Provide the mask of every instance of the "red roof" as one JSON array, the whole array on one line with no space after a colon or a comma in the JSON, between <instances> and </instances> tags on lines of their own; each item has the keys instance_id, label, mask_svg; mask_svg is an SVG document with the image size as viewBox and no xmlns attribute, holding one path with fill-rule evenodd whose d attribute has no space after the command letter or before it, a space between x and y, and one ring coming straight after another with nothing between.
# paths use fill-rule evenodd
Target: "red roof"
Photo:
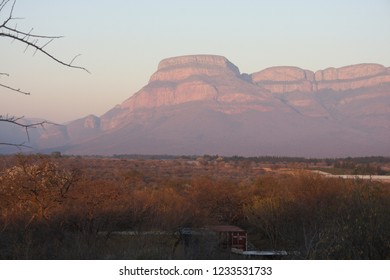
<instances>
[{"instance_id":1,"label":"red roof","mask_svg":"<svg viewBox=\"0 0 390 280\"><path fill-rule=\"evenodd\" d=\"M236 226L228 225L216 225L218 226L213 226L207 227L210 229L217 232L244 232L246 231Z\"/></svg>"}]
</instances>

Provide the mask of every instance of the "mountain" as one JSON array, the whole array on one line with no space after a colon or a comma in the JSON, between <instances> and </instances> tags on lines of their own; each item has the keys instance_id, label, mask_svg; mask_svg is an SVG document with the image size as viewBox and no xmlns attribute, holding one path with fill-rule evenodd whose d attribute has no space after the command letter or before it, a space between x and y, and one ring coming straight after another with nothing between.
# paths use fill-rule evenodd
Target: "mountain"
<instances>
[{"instance_id":1,"label":"mountain","mask_svg":"<svg viewBox=\"0 0 390 280\"><path fill-rule=\"evenodd\" d=\"M103 155L118 154L210 154L251 156L266 155L320 157L390 155L390 69L378 64L360 64L337 68L330 68L314 72L296 67L273 67L251 74L242 74L237 66L224 57L212 55L192 55L165 59L160 62L157 70L151 77L148 84L135 94L100 117L91 115L65 124L45 127L33 141L37 149L52 149L71 154L99 154Z\"/></svg>"}]
</instances>

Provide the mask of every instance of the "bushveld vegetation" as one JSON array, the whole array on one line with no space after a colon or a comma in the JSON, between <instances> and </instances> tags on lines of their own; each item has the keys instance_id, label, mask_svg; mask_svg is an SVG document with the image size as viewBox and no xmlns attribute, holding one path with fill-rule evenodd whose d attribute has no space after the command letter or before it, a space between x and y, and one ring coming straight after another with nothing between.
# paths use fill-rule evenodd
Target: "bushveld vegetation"
<instances>
[{"instance_id":1,"label":"bushveld vegetation","mask_svg":"<svg viewBox=\"0 0 390 280\"><path fill-rule=\"evenodd\" d=\"M285 258L306 259L390 259L390 184L364 180L350 180L322 177L304 170L309 162L264 163L246 158L223 159L219 157L150 159L64 157L57 154L51 156L37 155L0 156L0 259L111 259L222 258L235 256L219 254L207 244L197 244L198 250L180 254L178 228L201 228L207 225L228 224L239 226L247 230L250 244L260 250L285 250L292 253ZM286 172L270 172L287 165L293 168ZM112 233L120 231L130 231L135 234L120 236ZM160 236L141 234L149 231L165 233ZM317 166L321 161L311 161Z\"/></svg>"}]
</instances>

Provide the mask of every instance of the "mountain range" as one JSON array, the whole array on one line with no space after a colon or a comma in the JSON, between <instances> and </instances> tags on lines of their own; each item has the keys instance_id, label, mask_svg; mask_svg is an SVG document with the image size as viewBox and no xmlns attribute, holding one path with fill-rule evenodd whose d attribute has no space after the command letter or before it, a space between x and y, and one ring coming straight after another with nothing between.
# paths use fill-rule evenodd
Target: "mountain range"
<instances>
[{"instance_id":1,"label":"mountain range","mask_svg":"<svg viewBox=\"0 0 390 280\"><path fill-rule=\"evenodd\" d=\"M296 67L282 66L268 68L252 74L241 73L238 67L223 56L209 55L191 55L164 59L159 63L157 71L151 76L149 83L121 104L116 106L99 117L92 115L60 125L46 125L30 132L30 145L37 151L60 151L67 154L111 155L116 154L151 154L196 155L210 154L252 156L270 155L275 156L332 157L359 156L390 156L390 69L381 65L368 63L321 70L314 72ZM15 126L1 125L0 130L6 141L21 142L26 133ZM0 147L0 152L10 152L9 148Z\"/></svg>"}]
</instances>

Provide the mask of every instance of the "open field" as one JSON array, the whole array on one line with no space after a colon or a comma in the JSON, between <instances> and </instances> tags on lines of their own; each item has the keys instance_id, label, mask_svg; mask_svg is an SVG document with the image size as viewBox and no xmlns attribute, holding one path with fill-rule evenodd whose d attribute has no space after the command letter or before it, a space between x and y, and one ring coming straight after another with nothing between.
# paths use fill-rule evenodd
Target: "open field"
<instances>
[{"instance_id":1,"label":"open field","mask_svg":"<svg viewBox=\"0 0 390 280\"><path fill-rule=\"evenodd\" d=\"M363 170L382 174L387 172L390 163L384 158L358 159L330 160L313 160L278 158L224 158L216 156L190 157L139 157L131 156L110 158L86 157L64 157L59 154L49 156L39 155L0 156L0 259L209 259L244 258L220 247L211 235L186 241L180 233L180 228L199 229L212 225L234 225L246 230L251 250L265 250L288 251L289 255L280 257L286 259L390 259L390 183L384 181L353 179L326 176L312 173L312 169L329 170L336 168L344 170L346 175ZM130 232L133 234L120 234L116 232Z\"/></svg>"}]
</instances>

